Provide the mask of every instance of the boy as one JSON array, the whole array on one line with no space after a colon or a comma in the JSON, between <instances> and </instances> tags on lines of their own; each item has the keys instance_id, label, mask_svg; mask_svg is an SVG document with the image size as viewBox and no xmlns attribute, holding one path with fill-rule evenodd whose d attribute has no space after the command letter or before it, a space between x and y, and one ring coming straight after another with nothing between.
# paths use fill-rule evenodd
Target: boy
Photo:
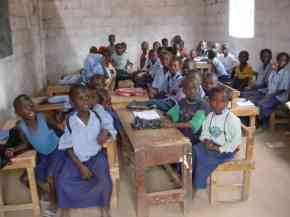
<instances>
[{"instance_id":1,"label":"boy","mask_svg":"<svg viewBox=\"0 0 290 217\"><path fill-rule=\"evenodd\" d=\"M208 97L212 89L218 86L218 79L216 75L217 74L211 73L206 73L203 75L202 82L202 87L204 91L206 96Z\"/></svg>"},{"instance_id":2,"label":"boy","mask_svg":"<svg viewBox=\"0 0 290 217\"><path fill-rule=\"evenodd\" d=\"M140 70L144 70L147 65L148 59L148 57L149 43L145 41L141 43L141 47L142 53L140 59Z\"/></svg>"},{"instance_id":3,"label":"boy","mask_svg":"<svg viewBox=\"0 0 290 217\"><path fill-rule=\"evenodd\" d=\"M224 44L221 47L221 52L219 57L217 58L221 61L225 68L228 74L230 74L237 63L237 61L233 54L232 55L229 51L228 45Z\"/></svg>"},{"instance_id":4,"label":"boy","mask_svg":"<svg viewBox=\"0 0 290 217\"><path fill-rule=\"evenodd\" d=\"M229 75L226 70L224 66L221 62L216 56L217 55L215 51L211 50L208 50L208 59L209 63L213 65L214 66L214 70L219 80L219 81L224 82L228 82L230 79Z\"/></svg>"},{"instance_id":5,"label":"boy","mask_svg":"<svg viewBox=\"0 0 290 217\"><path fill-rule=\"evenodd\" d=\"M249 83L253 78L254 72L252 68L248 63L249 58L249 54L248 51L241 51L239 54L239 62L240 62L239 66L235 67L233 71L233 85L232 83L233 88L237 89L241 91L246 87L250 84Z\"/></svg>"},{"instance_id":6,"label":"boy","mask_svg":"<svg viewBox=\"0 0 290 217\"><path fill-rule=\"evenodd\" d=\"M108 49L108 54L110 58L115 51L115 44L116 38L114 34L110 34L108 37L109 44Z\"/></svg>"},{"instance_id":7,"label":"boy","mask_svg":"<svg viewBox=\"0 0 290 217\"><path fill-rule=\"evenodd\" d=\"M218 165L223 163L232 159L237 151L242 142L241 122L239 118L235 116L232 112L227 109L229 98L229 96L223 87L217 87L212 89L209 98L210 104L213 111L207 117L203 124L200 139L201 143L194 146L192 151L193 161L192 167L193 169L192 177L193 187L196 189L205 189L207 185L207 177L215 170Z\"/></svg>"},{"instance_id":8,"label":"boy","mask_svg":"<svg viewBox=\"0 0 290 217\"><path fill-rule=\"evenodd\" d=\"M169 46L169 42L167 38L164 38L161 40L162 44L162 48L163 48L167 49Z\"/></svg>"}]
</instances>

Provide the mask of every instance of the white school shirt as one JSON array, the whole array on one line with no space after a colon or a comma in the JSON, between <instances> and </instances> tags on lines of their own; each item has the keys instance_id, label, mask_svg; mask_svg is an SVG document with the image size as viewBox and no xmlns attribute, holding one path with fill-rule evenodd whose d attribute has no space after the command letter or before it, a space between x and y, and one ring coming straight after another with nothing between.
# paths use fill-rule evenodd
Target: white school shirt
<instances>
[{"instance_id":1,"label":"white school shirt","mask_svg":"<svg viewBox=\"0 0 290 217\"><path fill-rule=\"evenodd\" d=\"M281 90L286 90L284 93L277 96L276 97L279 102L284 103L288 101L289 92L290 80L290 75L288 69L285 67L282 69L278 72L275 70L272 71L269 77L268 84L268 94L273 94L278 91Z\"/></svg>"},{"instance_id":2,"label":"white school shirt","mask_svg":"<svg viewBox=\"0 0 290 217\"><path fill-rule=\"evenodd\" d=\"M264 84L267 85L268 83L269 77L272 71L273 71L272 64L270 63L265 67L264 68L264 64L261 64L258 69L257 72L257 77L256 84L257 86L264 85Z\"/></svg>"},{"instance_id":3,"label":"white school shirt","mask_svg":"<svg viewBox=\"0 0 290 217\"><path fill-rule=\"evenodd\" d=\"M216 73L218 77L225 76L223 75L228 75L228 73L225 68L223 64L218 58L214 58L213 61L213 63L216 69Z\"/></svg>"},{"instance_id":4,"label":"white school shirt","mask_svg":"<svg viewBox=\"0 0 290 217\"><path fill-rule=\"evenodd\" d=\"M118 70L122 70L126 71L127 69L127 63L130 62L128 53L126 52L122 53L124 54L119 55L115 52L114 52L111 57L116 65L115 68Z\"/></svg>"},{"instance_id":5,"label":"white school shirt","mask_svg":"<svg viewBox=\"0 0 290 217\"><path fill-rule=\"evenodd\" d=\"M155 75L158 70L160 69L161 65L160 59L159 58L155 61L154 65L151 60L149 60L147 66L146 66L148 70L150 75L152 76L150 77L154 78Z\"/></svg>"},{"instance_id":6,"label":"white school shirt","mask_svg":"<svg viewBox=\"0 0 290 217\"><path fill-rule=\"evenodd\" d=\"M163 66L161 65L162 66L158 67L158 70L157 70L152 83L152 87L156 89L160 92L167 92L168 84L169 71L165 71Z\"/></svg>"},{"instance_id":7,"label":"white school shirt","mask_svg":"<svg viewBox=\"0 0 290 217\"><path fill-rule=\"evenodd\" d=\"M64 134L61 137L59 143L59 149L64 150L72 148L75 154L79 159L82 162L88 161L92 157L98 154L102 147L97 143L97 138L99 134L101 129L101 125L100 121L94 113L91 110L89 120L87 125L84 124L82 120L78 117L77 113L75 113L69 117L69 120L71 131L70 133L67 126L66 126Z\"/></svg>"},{"instance_id":8,"label":"white school shirt","mask_svg":"<svg viewBox=\"0 0 290 217\"><path fill-rule=\"evenodd\" d=\"M224 66L224 67L228 73L232 73L231 72L236 65L236 58L234 57L235 56L229 53L225 58L224 54L220 54L218 57L218 58L220 61Z\"/></svg>"},{"instance_id":9,"label":"white school shirt","mask_svg":"<svg viewBox=\"0 0 290 217\"><path fill-rule=\"evenodd\" d=\"M170 96L174 91L176 95L177 94L179 89L182 87L180 87L181 85L182 80L183 82L183 77L181 73L182 72L176 72L176 74L174 74L174 75L170 73L170 75L168 77L168 89L167 91Z\"/></svg>"},{"instance_id":10,"label":"white school shirt","mask_svg":"<svg viewBox=\"0 0 290 217\"><path fill-rule=\"evenodd\" d=\"M238 146L242 144L242 140L241 123L240 119L231 112L226 109L222 114L218 115L213 112L209 114L203 124L202 131L200 138L201 141L204 141L206 139L213 141L215 144L219 145L219 149L221 153L231 153L236 150Z\"/></svg>"},{"instance_id":11,"label":"white school shirt","mask_svg":"<svg viewBox=\"0 0 290 217\"><path fill-rule=\"evenodd\" d=\"M102 105L98 104L96 104L93 109L100 117L102 122L101 124L101 128L104 129L108 130L109 134L110 132L111 137L115 139L117 134L117 132L115 128L114 127L114 121L111 115L106 111Z\"/></svg>"}]
</instances>

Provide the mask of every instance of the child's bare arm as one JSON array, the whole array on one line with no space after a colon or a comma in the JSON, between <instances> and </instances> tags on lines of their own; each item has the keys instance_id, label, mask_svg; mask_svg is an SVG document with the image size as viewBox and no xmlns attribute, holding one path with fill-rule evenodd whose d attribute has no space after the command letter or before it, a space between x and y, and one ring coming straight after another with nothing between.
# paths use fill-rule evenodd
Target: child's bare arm
<instances>
[{"instance_id":1,"label":"child's bare arm","mask_svg":"<svg viewBox=\"0 0 290 217\"><path fill-rule=\"evenodd\" d=\"M104 129L103 128L97 138L97 143L102 146L105 144L110 137L110 134L108 130Z\"/></svg>"},{"instance_id":2,"label":"child's bare arm","mask_svg":"<svg viewBox=\"0 0 290 217\"><path fill-rule=\"evenodd\" d=\"M84 180L89 180L93 175L93 174L79 159L75 154L72 148L71 148L67 150L67 153L70 159L73 161L80 171L81 175L81 178Z\"/></svg>"}]
</instances>

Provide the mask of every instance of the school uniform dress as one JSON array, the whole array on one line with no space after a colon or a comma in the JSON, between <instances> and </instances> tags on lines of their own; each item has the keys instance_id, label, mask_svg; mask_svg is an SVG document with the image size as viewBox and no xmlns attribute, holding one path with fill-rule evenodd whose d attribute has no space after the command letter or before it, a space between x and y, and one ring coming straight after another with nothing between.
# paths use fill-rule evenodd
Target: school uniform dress
<instances>
[{"instance_id":1,"label":"school uniform dress","mask_svg":"<svg viewBox=\"0 0 290 217\"><path fill-rule=\"evenodd\" d=\"M197 189L201 189L206 188L207 184L207 177L215 170L217 166L233 158L238 147L242 143L242 139L241 124L240 119L228 110L226 109L220 114L216 114L212 112L208 115L206 119L203 123L200 141L204 141L206 139L210 140L219 147L219 151L209 150L206 145L201 142L194 146L192 151L193 159L192 163L193 171L192 177L193 187Z\"/></svg>"},{"instance_id":2,"label":"school uniform dress","mask_svg":"<svg viewBox=\"0 0 290 217\"><path fill-rule=\"evenodd\" d=\"M42 182L46 182L48 176L56 177L60 171L63 164L64 158L64 153L58 150L58 146L59 138L53 130L49 128L47 124L44 116L41 112L36 115L36 128L32 130L28 128L28 127L24 120L21 120L18 126L19 130L36 151L37 153L37 162L35 170L36 176L37 181Z\"/></svg>"},{"instance_id":3,"label":"school uniform dress","mask_svg":"<svg viewBox=\"0 0 290 217\"><path fill-rule=\"evenodd\" d=\"M241 70L239 66L234 68L233 73L233 86L234 88L239 90L243 90L244 87L242 86L243 84L246 80L250 81L253 77L254 76L254 72L252 68L248 63L241 72ZM248 84L245 85L248 86Z\"/></svg>"},{"instance_id":4,"label":"school uniform dress","mask_svg":"<svg viewBox=\"0 0 290 217\"><path fill-rule=\"evenodd\" d=\"M75 113L69 118L70 130L67 125L66 127L64 135L60 138L59 149L64 150L70 149L72 148L75 154L84 165L93 173L93 177L89 180L82 180L80 172L75 163L68 157L66 157L63 168L58 178L56 187L58 200L58 208L84 208L100 206L98 207L104 207L109 205L112 189L112 185L107 158L101 147L97 142L97 138L101 130L101 125L100 121L94 113L95 112L90 111L90 117L86 126Z\"/></svg>"},{"instance_id":5,"label":"school uniform dress","mask_svg":"<svg viewBox=\"0 0 290 217\"><path fill-rule=\"evenodd\" d=\"M103 55L99 54L90 53L87 57L84 62L84 67L81 73L81 81L84 85L85 84L89 81L91 77L96 74L101 75L105 75L105 70L103 65L102 64Z\"/></svg>"},{"instance_id":6,"label":"school uniform dress","mask_svg":"<svg viewBox=\"0 0 290 217\"><path fill-rule=\"evenodd\" d=\"M290 75L288 70L285 66L284 68L278 71L275 70L271 72L270 77L269 75L268 86L266 92L267 93L261 93L261 95L260 99L256 101L254 102L259 108L260 109L259 118L260 121L266 120L271 114L275 108L279 105L287 102L288 101L290 81ZM271 95L275 93L280 90L285 90L285 92L277 96L271 96ZM269 96L265 99L261 99L261 98L267 96Z\"/></svg>"},{"instance_id":7,"label":"school uniform dress","mask_svg":"<svg viewBox=\"0 0 290 217\"><path fill-rule=\"evenodd\" d=\"M218 58L220 61L224 66L228 74L230 74L232 71L235 65L236 61L235 57L233 56L235 55L229 54L226 56L223 55L225 54L221 54Z\"/></svg>"},{"instance_id":8,"label":"school uniform dress","mask_svg":"<svg viewBox=\"0 0 290 217\"><path fill-rule=\"evenodd\" d=\"M152 60L148 59L148 60L142 70L148 71L148 74L146 74L141 78L135 80L134 82L136 87L139 87L146 88L152 85L152 83L156 73L159 69L161 64L159 59L153 62Z\"/></svg>"},{"instance_id":9,"label":"school uniform dress","mask_svg":"<svg viewBox=\"0 0 290 217\"><path fill-rule=\"evenodd\" d=\"M120 55L115 52L114 52L111 57L113 61L115 64L115 68L117 72L117 76L116 87L118 87L118 81L125 80L131 79L127 71L127 63L130 62L129 57L127 52L124 52L124 53Z\"/></svg>"},{"instance_id":10,"label":"school uniform dress","mask_svg":"<svg viewBox=\"0 0 290 217\"><path fill-rule=\"evenodd\" d=\"M217 58L217 57L213 59L213 63L215 70L215 72L219 80L219 81L223 82L227 82L230 78L229 79L229 75L224 66L222 62Z\"/></svg>"},{"instance_id":11,"label":"school uniform dress","mask_svg":"<svg viewBox=\"0 0 290 217\"><path fill-rule=\"evenodd\" d=\"M158 92L160 95L161 97L163 94L163 98L168 89L168 78L170 75L170 74L169 70L162 65L158 66L160 67L157 67L154 78L152 84L152 86L153 88L158 90Z\"/></svg>"}]
</instances>

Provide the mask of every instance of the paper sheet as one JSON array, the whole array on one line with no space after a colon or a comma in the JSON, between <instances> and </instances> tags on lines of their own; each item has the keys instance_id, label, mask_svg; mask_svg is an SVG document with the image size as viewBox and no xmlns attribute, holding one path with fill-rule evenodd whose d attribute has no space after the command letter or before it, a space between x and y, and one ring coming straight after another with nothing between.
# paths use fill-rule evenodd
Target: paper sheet
<instances>
[{"instance_id":1,"label":"paper sheet","mask_svg":"<svg viewBox=\"0 0 290 217\"><path fill-rule=\"evenodd\" d=\"M145 120L151 120L160 119L160 117L156 110L147 110L149 111L133 112L133 115L136 117L138 117Z\"/></svg>"},{"instance_id":2,"label":"paper sheet","mask_svg":"<svg viewBox=\"0 0 290 217\"><path fill-rule=\"evenodd\" d=\"M287 108L290 110L290 101L286 103Z\"/></svg>"},{"instance_id":3,"label":"paper sheet","mask_svg":"<svg viewBox=\"0 0 290 217\"><path fill-rule=\"evenodd\" d=\"M237 101L237 105L240 106L254 106L254 104L250 101L246 99L242 98L239 98Z\"/></svg>"}]
</instances>

